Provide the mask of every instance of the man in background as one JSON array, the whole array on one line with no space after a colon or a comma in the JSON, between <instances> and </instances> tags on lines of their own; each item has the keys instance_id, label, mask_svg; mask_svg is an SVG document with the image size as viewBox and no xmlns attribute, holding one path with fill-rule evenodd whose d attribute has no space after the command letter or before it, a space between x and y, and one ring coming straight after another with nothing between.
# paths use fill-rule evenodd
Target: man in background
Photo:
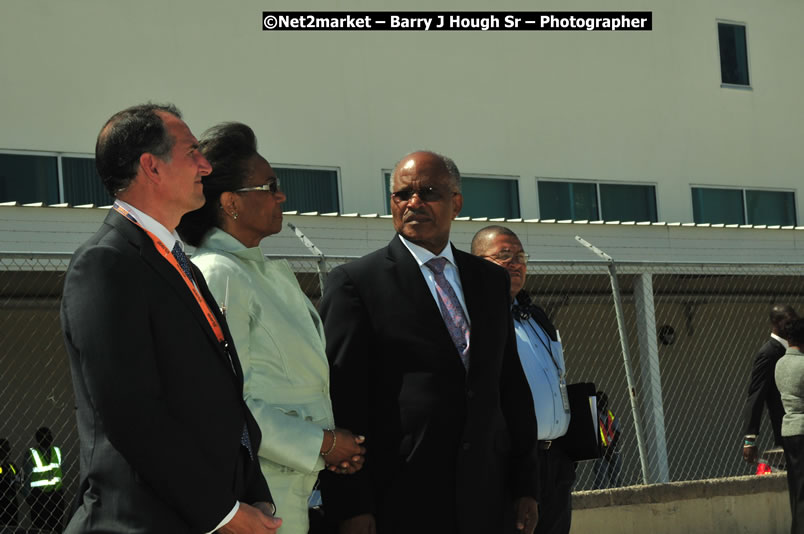
<instances>
[{"instance_id":1,"label":"man in background","mask_svg":"<svg viewBox=\"0 0 804 534\"><path fill-rule=\"evenodd\" d=\"M775 382L774 373L776 364L786 351L789 343L781 336L784 326L798 317L796 312L791 306L778 304L772 307L769 314L771 330L770 337L760 349L754 360L749 382L747 396L743 410L744 434L742 451L744 460L750 464L756 464L758 455L757 443L764 406L767 406L774 443L778 447L782 447L781 430L781 423L784 413L779 392Z\"/></svg>"},{"instance_id":2,"label":"man in background","mask_svg":"<svg viewBox=\"0 0 804 534\"><path fill-rule=\"evenodd\" d=\"M570 407L567 393L566 372L562 346L557 331L542 308L531 302L531 298L523 289L526 281L528 256L516 234L508 228L495 225L483 228L475 234L471 246L472 253L506 269L510 276L510 300L519 357L530 388L538 425L540 490L539 503L540 517L535 532L539 534L568 534L571 526L571 491L575 476L575 464L555 441L566 434L570 421Z\"/></svg>"},{"instance_id":3,"label":"man in background","mask_svg":"<svg viewBox=\"0 0 804 534\"><path fill-rule=\"evenodd\" d=\"M34 433L37 446L29 449L25 467L27 496L26 501L29 506L31 522L34 528L60 533L62 529L62 521L65 509L63 490L62 454L60 447L54 445L54 440L51 430L46 427L41 427Z\"/></svg>"}]
</instances>

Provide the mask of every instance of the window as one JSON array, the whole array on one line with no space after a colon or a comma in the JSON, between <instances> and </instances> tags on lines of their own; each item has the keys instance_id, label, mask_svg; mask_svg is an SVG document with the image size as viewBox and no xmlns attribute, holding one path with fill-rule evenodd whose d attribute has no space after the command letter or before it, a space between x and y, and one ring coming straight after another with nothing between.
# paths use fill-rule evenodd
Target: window
<instances>
[{"instance_id":1,"label":"window","mask_svg":"<svg viewBox=\"0 0 804 534\"><path fill-rule=\"evenodd\" d=\"M694 223L729 224L772 225L791 226L796 225L795 196L793 192L783 191L728 189L702 187L692 187L692 195Z\"/></svg>"},{"instance_id":2,"label":"window","mask_svg":"<svg viewBox=\"0 0 804 534\"><path fill-rule=\"evenodd\" d=\"M731 85L749 86L748 61L746 39L746 26L737 24L718 23L718 36L722 84Z\"/></svg>"},{"instance_id":3,"label":"window","mask_svg":"<svg viewBox=\"0 0 804 534\"><path fill-rule=\"evenodd\" d=\"M538 186L540 217L544 219L569 220L598 220L598 203L596 185L591 183L569 182L539 181Z\"/></svg>"},{"instance_id":4,"label":"window","mask_svg":"<svg viewBox=\"0 0 804 534\"><path fill-rule=\"evenodd\" d=\"M654 185L601 183L565 181L539 180L538 184L540 219L572 220L645 221L655 222L658 220Z\"/></svg>"},{"instance_id":5,"label":"window","mask_svg":"<svg viewBox=\"0 0 804 534\"><path fill-rule=\"evenodd\" d=\"M472 176L461 176L461 186L463 198L463 206L459 216L498 218L506 218L511 219L520 217L518 179ZM391 170L383 170L383 191L385 202L383 213L389 214L389 187L391 174Z\"/></svg>"},{"instance_id":6,"label":"window","mask_svg":"<svg viewBox=\"0 0 804 534\"><path fill-rule=\"evenodd\" d=\"M598 184L600 198L601 214L601 220L635 221L640 222L647 221L654 222L658 221L654 186L622 184Z\"/></svg>"},{"instance_id":7,"label":"window","mask_svg":"<svg viewBox=\"0 0 804 534\"><path fill-rule=\"evenodd\" d=\"M462 176L461 182L463 198L463 207L459 216L499 218L505 218L512 219L520 217L518 185L518 180L514 179L476 177L470 176Z\"/></svg>"},{"instance_id":8,"label":"window","mask_svg":"<svg viewBox=\"0 0 804 534\"><path fill-rule=\"evenodd\" d=\"M287 200L283 205L283 210L287 211L331 213L340 211L339 205L338 182L338 171L333 169L321 169L294 167L285 167L273 166L274 170L281 182L281 189L287 194Z\"/></svg>"},{"instance_id":9,"label":"window","mask_svg":"<svg viewBox=\"0 0 804 534\"><path fill-rule=\"evenodd\" d=\"M0 153L0 202L16 201L20 203L42 202L46 204L54 204L67 202L73 205L87 204L104 205L111 205L113 201L103 187L95 169L94 159L90 157L71 156L55 153L21 153Z\"/></svg>"},{"instance_id":10,"label":"window","mask_svg":"<svg viewBox=\"0 0 804 534\"><path fill-rule=\"evenodd\" d=\"M98 206L104 206L113 204L114 200L106 191L96 170L94 158L61 157L62 165L64 189L64 197L62 201L72 205L91 204Z\"/></svg>"}]
</instances>

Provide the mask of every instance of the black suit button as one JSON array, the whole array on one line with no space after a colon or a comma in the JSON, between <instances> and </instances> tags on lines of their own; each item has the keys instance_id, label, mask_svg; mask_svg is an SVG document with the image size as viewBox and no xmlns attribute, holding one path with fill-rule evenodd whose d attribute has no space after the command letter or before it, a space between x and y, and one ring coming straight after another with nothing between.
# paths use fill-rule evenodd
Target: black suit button
<instances>
[{"instance_id":1,"label":"black suit button","mask_svg":"<svg viewBox=\"0 0 804 534\"><path fill-rule=\"evenodd\" d=\"M473 390L467 390L466 394L468 398L472 399L473 398L475 397L475 394Z\"/></svg>"},{"instance_id":2,"label":"black suit button","mask_svg":"<svg viewBox=\"0 0 804 534\"><path fill-rule=\"evenodd\" d=\"M462 446L463 450L467 451L471 448L471 444L468 442L464 442Z\"/></svg>"}]
</instances>

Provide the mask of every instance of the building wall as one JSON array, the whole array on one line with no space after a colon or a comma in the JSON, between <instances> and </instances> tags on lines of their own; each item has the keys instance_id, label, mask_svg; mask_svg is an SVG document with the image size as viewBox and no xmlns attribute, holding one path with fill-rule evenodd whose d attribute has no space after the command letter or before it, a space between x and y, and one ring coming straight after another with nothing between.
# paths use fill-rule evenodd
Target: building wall
<instances>
[{"instance_id":1,"label":"building wall","mask_svg":"<svg viewBox=\"0 0 804 534\"><path fill-rule=\"evenodd\" d=\"M804 4L779 0L764 2L717 0L710 2L632 0L605 5L587 0L568 0L552 7L567 11L589 9L652 10L653 32L597 32L260 32L261 11L299 9L298 2L248 0L232 5L211 0L164 2L145 0L135 7L101 0L24 2L13 0L0 6L0 149L92 153L99 128L111 114L131 104L149 100L175 102L196 134L219 121L238 120L254 126L262 151L272 163L329 166L340 169L341 212L377 213L387 209L381 173L407 152L424 146L452 156L464 173L519 176L522 216L538 218L537 177L635 182L656 184L659 221L692 221L690 185L707 185L799 189L804 161L799 145L804 133L804 108L797 92L804 83L804 71L797 68L804 39L796 24L804 17ZM721 88L717 35L717 20L746 23L751 89ZM313 0L302 5L304 10L488 10L487 1L383 2ZM512 0L492 7L501 10L534 10L531 2ZM797 194L798 214L804 205Z\"/></svg>"}]
</instances>

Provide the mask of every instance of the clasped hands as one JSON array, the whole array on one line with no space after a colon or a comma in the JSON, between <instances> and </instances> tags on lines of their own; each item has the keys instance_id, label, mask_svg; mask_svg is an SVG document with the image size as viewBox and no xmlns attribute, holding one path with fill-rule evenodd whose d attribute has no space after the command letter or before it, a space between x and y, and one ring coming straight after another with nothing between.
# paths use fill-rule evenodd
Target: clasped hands
<instances>
[{"instance_id":1,"label":"clasped hands","mask_svg":"<svg viewBox=\"0 0 804 534\"><path fill-rule=\"evenodd\" d=\"M355 435L348 430L337 428L334 429L324 431L324 438L321 449L321 453L326 463L326 468L330 471L341 474L352 474L358 471L362 468L365 458L366 449L361 445L366 441L364 436Z\"/></svg>"}]
</instances>

